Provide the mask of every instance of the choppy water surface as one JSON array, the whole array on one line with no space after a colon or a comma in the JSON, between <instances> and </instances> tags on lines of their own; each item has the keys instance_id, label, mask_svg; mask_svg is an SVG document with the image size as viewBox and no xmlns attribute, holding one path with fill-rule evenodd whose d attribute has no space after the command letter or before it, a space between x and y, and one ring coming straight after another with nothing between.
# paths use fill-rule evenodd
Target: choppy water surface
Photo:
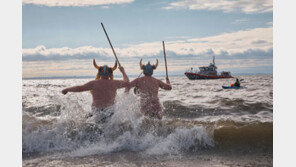
<instances>
[{"instance_id":1,"label":"choppy water surface","mask_svg":"<svg viewBox=\"0 0 296 167\"><path fill-rule=\"evenodd\" d=\"M159 97L163 105L163 120L159 121L145 117L139 112L139 99L131 91L128 95L123 93L123 90L118 91L115 107L115 114L108 123L97 125L90 125L85 122L86 116L91 110L91 97L90 92L61 94L62 89L71 86L82 84L91 79L28 80L23 80L23 129L22 133L23 159L23 166L29 166L33 164L40 166L70 166L82 164L90 166L103 166L107 165L120 166L131 166L135 165L158 166L162 163L165 166L195 166L197 162L203 166L223 165L228 166L239 164L243 166L253 165L272 166L273 118L273 82L272 75L256 75L252 76L238 76L244 79L242 83L247 89L231 90L225 90L220 87L224 85L230 85L235 79L205 80L190 81L185 77L171 77L171 83L174 89L170 91L160 90Z\"/></svg>"}]
</instances>

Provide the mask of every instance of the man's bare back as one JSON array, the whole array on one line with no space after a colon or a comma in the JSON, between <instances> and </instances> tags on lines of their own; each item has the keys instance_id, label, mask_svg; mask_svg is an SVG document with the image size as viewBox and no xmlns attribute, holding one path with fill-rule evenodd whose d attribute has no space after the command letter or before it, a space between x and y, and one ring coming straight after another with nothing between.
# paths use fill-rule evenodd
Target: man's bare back
<instances>
[{"instance_id":1,"label":"man's bare back","mask_svg":"<svg viewBox=\"0 0 296 167\"><path fill-rule=\"evenodd\" d=\"M160 119L162 118L161 111L162 110L160 102L159 103L158 92L159 88L161 88L167 90L171 90L172 88L168 80L167 79L167 84L162 82L162 81L155 78L151 76L143 76L145 77L138 78L131 82L128 88L131 88L137 86L138 90L140 94L141 108L141 112L142 112L147 115Z\"/></svg>"},{"instance_id":2,"label":"man's bare back","mask_svg":"<svg viewBox=\"0 0 296 167\"><path fill-rule=\"evenodd\" d=\"M128 79L122 67L119 67L123 74L124 79L123 81L117 80L111 80L106 77L101 77L101 79L91 81L85 84L80 86L76 86L64 89L61 93L65 94L69 92L77 92L88 91L92 90L92 94L93 100L92 106L102 109L106 108L114 104L117 89L125 87L129 85Z\"/></svg>"}]
</instances>

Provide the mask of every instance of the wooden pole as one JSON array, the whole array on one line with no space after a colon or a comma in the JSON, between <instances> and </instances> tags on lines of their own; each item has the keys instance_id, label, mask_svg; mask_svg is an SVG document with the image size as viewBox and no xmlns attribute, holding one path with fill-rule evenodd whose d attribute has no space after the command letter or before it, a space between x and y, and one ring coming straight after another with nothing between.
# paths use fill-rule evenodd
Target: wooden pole
<instances>
[{"instance_id":1,"label":"wooden pole","mask_svg":"<svg viewBox=\"0 0 296 167\"><path fill-rule=\"evenodd\" d=\"M138 76L137 78L139 78L143 72L141 72Z\"/></svg>"},{"instance_id":2,"label":"wooden pole","mask_svg":"<svg viewBox=\"0 0 296 167\"><path fill-rule=\"evenodd\" d=\"M101 23L101 25L105 33L109 43L112 49L112 50L117 62L118 62L120 68L121 65L117 57L113 47L107 33L104 27L103 23Z\"/></svg>"},{"instance_id":3,"label":"wooden pole","mask_svg":"<svg viewBox=\"0 0 296 167\"><path fill-rule=\"evenodd\" d=\"M164 57L165 63L166 75L166 79L168 79L168 75L167 64L166 57L165 46L164 41L162 41L163 45Z\"/></svg>"}]
</instances>

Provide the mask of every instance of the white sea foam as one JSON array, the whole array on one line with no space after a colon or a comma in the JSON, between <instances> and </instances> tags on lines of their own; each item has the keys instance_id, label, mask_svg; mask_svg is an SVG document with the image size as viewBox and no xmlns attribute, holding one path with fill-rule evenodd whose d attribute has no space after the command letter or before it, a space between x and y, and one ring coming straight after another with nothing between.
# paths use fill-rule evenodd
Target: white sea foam
<instances>
[{"instance_id":1,"label":"white sea foam","mask_svg":"<svg viewBox=\"0 0 296 167\"><path fill-rule=\"evenodd\" d=\"M162 121L157 120L144 117L139 108L139 99L132 93L124 95L123 90L118 91L114 108L116 112L108 123L93 127L86 123L86 116L91 110L91 97L89 92L78 93L70 93L66 95L62 95L60 91L66 87L85 83L88 79L62 80L23 80L23 129L22 136L23 152L41 152L66 151L68 156L82 156L123 151L134 151L146 155L178 154L182 152L191 151L214 146L214 140L211 132L205 128L207 123L215 123L221 121L248 122L260 121L261 122L272 122L272 76L244 76L244 83L249 89L231 91L222 89L221 85L229 84L233 80L190 81L184 78L177 77L170 80L173 86L173 91L160 91L159 96L164 106L164 117ZM199 123L203 121L205 125Z\"/></svg>"},{"instance_id":2,"label":"white sea foam","mask_svg":"<svg viewBox=\"0 0 296 167\"><path fill-rule=\"evenodd\" d=\"M121 151L140 151L146 154L176 154L180 151L185 151L194 146L196 147L213 146L213 141L209 135L203 127L196 126L191 128L180 127L175 129L171 132L168 132L168 128L159 121L146 118L139 112L139 104L134 102L136 97L131 94L130 95L122 94L116 98L115 111L116 111L114 115L108 123L102 125L103 135L97 135L95 131L87 131L86 128L90 125L84 124L84 119L82 110L76 105L65 105L58 120L54 121L49 124L43 124L39 123L38 129L31 130L28 122L27 124L27 128L23 129L23 152L32 152L65 151L72 151L68 154L71 156L82 156L100 153L107 153ZM95 141L93 142L83 139L88 137L93 136ZM63 104L65 100L60 99L60 103ZM38 121L38 118L31 120L32 121Z\"/></svg>"}]
</instances>

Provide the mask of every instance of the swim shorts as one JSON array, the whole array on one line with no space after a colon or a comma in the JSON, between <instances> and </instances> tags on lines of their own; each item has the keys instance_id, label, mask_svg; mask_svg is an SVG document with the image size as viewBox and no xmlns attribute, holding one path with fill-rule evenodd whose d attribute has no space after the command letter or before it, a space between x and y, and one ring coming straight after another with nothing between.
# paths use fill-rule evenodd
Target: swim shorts
<instances>
[{"instance_id":1,"label":"swim shorts","mask_svg":"<svg viewBox=\"0 0 296 167\"><path fill-rule=\"evenodd\" d=\"M114 107L112 106L108 107L103 109L95 107L92 107L92 111L91 112L87 117L87 122L94 123L104 123L110 120L111 118L114 114Z\"/></svg>"}]
</instances>

